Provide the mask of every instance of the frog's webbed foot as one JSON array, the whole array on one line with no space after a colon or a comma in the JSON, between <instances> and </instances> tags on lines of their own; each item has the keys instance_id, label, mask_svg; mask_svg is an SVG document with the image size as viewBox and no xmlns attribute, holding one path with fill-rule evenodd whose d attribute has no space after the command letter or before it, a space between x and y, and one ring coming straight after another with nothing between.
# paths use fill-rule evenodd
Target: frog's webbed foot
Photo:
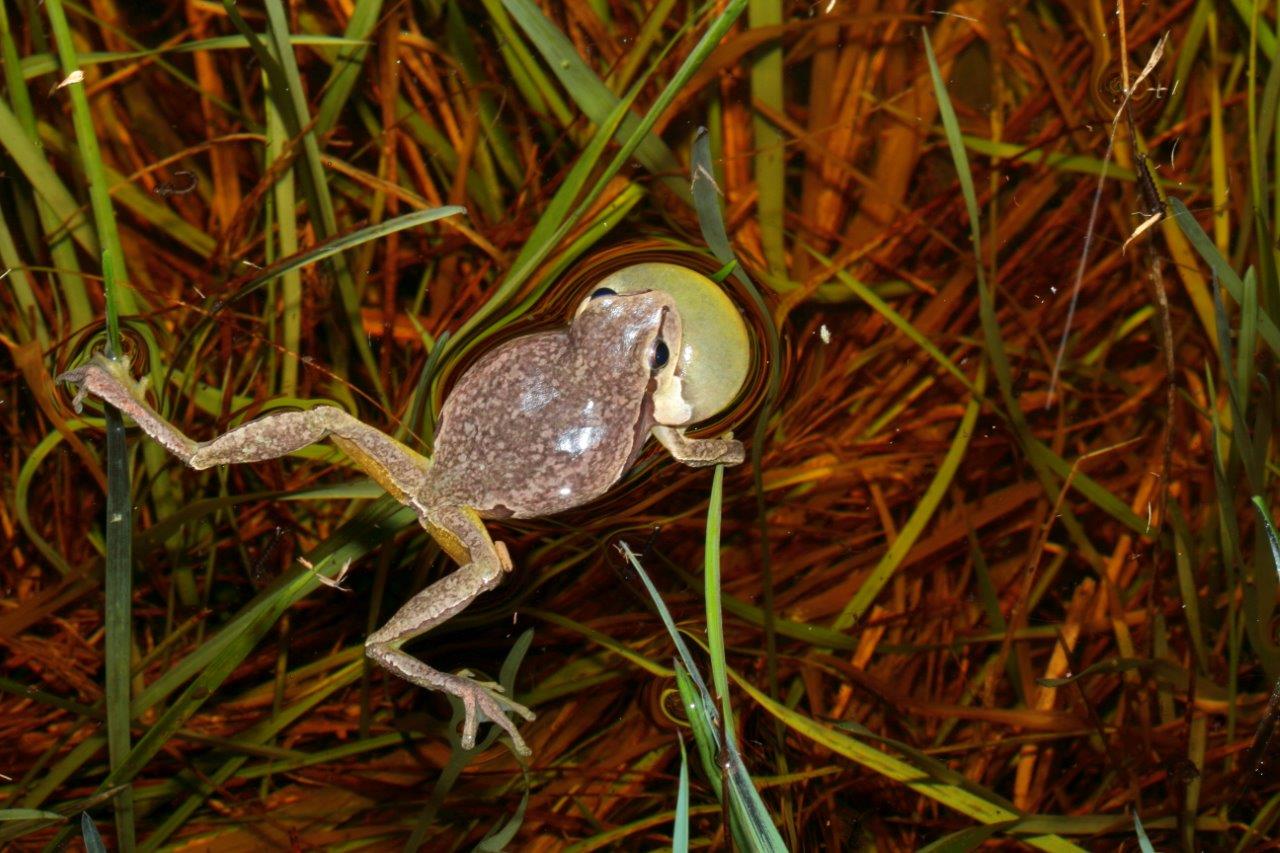
<instances>
[{"instance_id":1,"label":"frog's webbed foot","mask_svg":"<svg viewBox=\"0 0 1280 853\"><path fill-rule=\"evenodd\" d=\"M689 439L680 428L660 425L652 428L653 435L677 461L692 467L702 467L719 464L730 466L737 465L745 460L745 451L742 442L732 439L732 433L727 433L723 438L707 439Z\"/></svg>"},{"instance_id":2,"label":"frog's webbed foot","mask_svg":"<svg viewBox=\"0 0 1280 853\"><path fill-rule=\"evenodd\" d=\"M525 706L505 695L501 685L491 681L479 681L471 677L469 671L465 670L449 678L456 683L445 691L462 699L464 709L464 720L461 743L464 749L474 748L480 716L501 727L511 737L514 750L522 756L530 756L532 752L520 735L515 725L505 712L514 712L527 721L535 721L536 715Z\"/></svg>"},{"instance_id":3,"label":"frog's webbed foot","mask_svg":"<svg viewBox=\"0 0 1280 853\"><path fill-rule=\"evenodd\" d=\"M375 656L377 661L418 686L438 690L460 698L464 709L464 719L461 737L462 748L469 750L475 747L479 722L489 721L499 726L510 736L514 750L522 756L530 756L532 752L520 735L516 726L506 712L514 712L527 721L536 720L536 715L526 707L505 695L502 686L492 681L479 681L470 677L466 670L457 674L439 673L406 653L398 652L407 660L391 662ZM397 664L407 664L404 668Z\"/></svg>"},{"instance_id":4,"label":"frog's webbed foot","mask_svg":"<svg viewBox=\"0 0 1280 853\"><path fill-rule=\"evenodd\" d=\"M462 748L473 749L481 717L498 725L510 735L514 750L523 757L532 754L507 712L513 712L527 720L535 719L533 712L502 693L502 687L492 682L481 682L468 677L467 673L451 674L436 670L401 649L403 643L426 632L457 614L481 593L495 587L512 565L504 547L492 540L475 511L459 507L437 507L427 509L422 518L423 524L449 554L461 564L459 569L437 581L413 597L381 628L366 639L366 653L372 660L402 678L423 688L444 691L462 700L465 714L461 739Z\"/></svg>"}]
</instances>

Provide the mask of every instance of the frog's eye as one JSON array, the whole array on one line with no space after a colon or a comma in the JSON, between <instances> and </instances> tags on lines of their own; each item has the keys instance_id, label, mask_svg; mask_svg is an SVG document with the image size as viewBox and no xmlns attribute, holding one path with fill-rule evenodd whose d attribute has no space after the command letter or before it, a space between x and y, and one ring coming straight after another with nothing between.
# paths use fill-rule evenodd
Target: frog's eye
<instances>
[{"instance_id":1,"label":"frog's eye","mask_svg":"<svg viewBox=\"0 0 1280 853\"><path fill-rule=\"evenodd\" d=\"M576 318L581 315L594 300L604 297L617 295L618 290L608 287L598 287L583 299L576 310L574 317Z\"/></svg>"},{"instance_id":2,"label":"frog's eye","mask_svg":"<svg viewBox=\"0 0 1280 853\"><path fill-rule=\"evenodd\" d=\"M662 369L667 364L670 355L668 347L664 340L659 339L656 343L651 359L651 369L655 371Z\"/></svg>"}]
</instances>

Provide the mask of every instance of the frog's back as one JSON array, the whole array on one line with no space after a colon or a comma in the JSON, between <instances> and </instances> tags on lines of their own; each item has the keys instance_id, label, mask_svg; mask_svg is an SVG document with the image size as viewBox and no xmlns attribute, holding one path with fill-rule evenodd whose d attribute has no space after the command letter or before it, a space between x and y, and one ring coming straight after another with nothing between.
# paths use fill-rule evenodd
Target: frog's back
<instances>
[{"instance_id":1,"label":"frog's back","mask_svg":"<svg viewBox=\"0 0 1280 853\"><path fill-rule=\"evenodd\" d=\"M609 374L633 366L605 364L576 350L566 329L530 335L486 354L462 376L445 401L434 447L430 500L471 507L487 517L536 517L578 506L601 495L626 472L649 432L644 421L645 395L626 394L636 377Z\"/></svg>"}]
</instances>

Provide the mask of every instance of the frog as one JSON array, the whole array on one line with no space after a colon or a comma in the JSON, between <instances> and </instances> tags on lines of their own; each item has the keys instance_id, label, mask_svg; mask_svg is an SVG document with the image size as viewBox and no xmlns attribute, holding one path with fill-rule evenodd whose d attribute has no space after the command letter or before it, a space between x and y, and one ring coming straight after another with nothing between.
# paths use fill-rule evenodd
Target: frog
<instances>
[{"instance_id":1,"label":"frog","mask_svg":"<svg viewBox=\"0 0 1280 853\"><path fill-rule=\"evenodd\" d=\"M691 438L686 432L696 411L686 398L681 362L683 324L676 299L659 289L619 291L602 285L581 300L569 326L518 336L488 351L463 372L442 405L432 456L428 457L334 405L274 411L204 442L189 438L147 403L144 382L133 379L128 362L99 354L57 378L76 389L72 406L79 412L88 394L113 406L185 464L195 469L275 459L327 438L398 502L410 507L423 527L458 566L410 598L386 623L365 638L365 653L374 663L410 683L457 697L464 707L461 747L472 750L482 718L502 728L519 756L532 755L510 714L532 722L535 713L505 694L501 685L434 669L402 646L448 621L514 569L507 546L492 535L484 522L543 517L585 505L606 493L627 474L652 436L677 462L694 467L740 464L744 446L729 433L713 438Z\"/></svg>"}]
</instances>

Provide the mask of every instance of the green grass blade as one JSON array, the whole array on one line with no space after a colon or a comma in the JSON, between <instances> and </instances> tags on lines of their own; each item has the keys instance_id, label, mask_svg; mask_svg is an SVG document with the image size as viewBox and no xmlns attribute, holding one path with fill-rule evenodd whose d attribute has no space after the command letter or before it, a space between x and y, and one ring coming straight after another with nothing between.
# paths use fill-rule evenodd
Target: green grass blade
<instances>
[{"instance_id":1,"label":"green grass blade","mask_svg":"<svg viewBox=\"0 0 1280 853\"><path fill-rule=\"evenodd\" d=\"M446 206L412 212L354 231L285 259L248 279L237 290L234 299L242 298L287 273L336 255L365 243L378 240L390 234L429 223L445 217L467 213L466 209L458 206Z\"/></svg>"},{"instance_id":2,"label":"green grass blade","mask_svg":"<svg viewBox=\"0 0 1280 853\"><path fill-rule=\"evenodd\" d=\"M785 201L785 135L774 123L757 111L753 111L752 126L754 141L754 180L757 193L757 216L763 253L770 272L775 277L785 276L787 268L784 223ZM780 114L785 114L782 47L780 43L775 43L755 52L750 69L751 101ZM781 0L750 0L748 11L749 26L755 28L778 26L784 20Z\"/></svg>"},{"instance_id":3,"label":"green grass blade","mask_svg":"<svg viewBox=\"0 0 1280 853\"><path fill-rule=\"evenodd\" d=\"M766 675L770 695L776 698L778 691L774 587L769 525L763 478L762 457L781 386L781 345L774 317L758 289L737 260L725 228L710 146L710 134L703 127L696 136L693 144L691 188L701 233L713 256L729 270L742 285L752 301L757 316L768 319L763 323L767 372L765 393L757 415L751 445L751 461L756 511L756 522L761 544L761 606L765 639Z\"/></svg>"},{"instance_id":4,"label":"green grass blade","mask_svg":"<svg viewBox=\"0 0 1280 853\"><path fill-rule=\"evenodd\" d=\"M22 808L12 808L8 809L0 809L0 821L52 820L60 821L65 820L65 816L59 813L45 810Z\"/></svg>"},{"instance_id":5,"label":"green grass blade","mask_svg":"<svg viewBox=\"0 0 1280 853\"><path fill-rule=\"evenodd\" d=\"M1155 849L1151 843L1136 809L1133 813L1133 820L1134 830L1141 853L1155 853Z\"/></svg>"},{"instance_id":6,"label":"green grass blade","mask_svg":"<svg viewBox=\"0 0 1280 853\"><path fill-rule=\"evenodd\" d=\"M926 797L985 824L1018 821L1023 817L995 796L948 774L944 777L955 781L943 781L922 771L917 764L902 760L877 747L831 729L766 696L735 673L734 681L766 711L778 719L794 732L884 777L898 782ZM1026 842L1040 849L1054 851L1082 851L1076 845L1055 835L1025 837ZM945 768L938 768L935 772L942 773Z\"/></svg>"},{"instance_id":7,"label":"green grass blade","mask_svg":"<svg viewBox=\"0 0 1280 853\"><path fill-rule=\"evenodd\" d=\"M109 51L87 52L78 55L82 66L123 63L145 60L172 54L182 54L222 50L238 50L251 49L250 40L242 35L226 35L128 51ZM292 45L334 49L357 48L368 44L345 37L316 34L292 34L289 40ZM57 57L46 53L37 53L22 58L20 66L22 79L30 81L59 70ZM207 96L196 81L178 72L174 65L161 65L192 90ZM215 99L214 104L230 113L238 112L233 105ZM127 32L116 29L115 33L127 40L131 40Z\"/></svg>"},{"instance_id":8,"label":"green grass blade","mask_svg":"<svg viewBox=\"0 0 1280 853\"><path fill-rule=\"evenodd\" d=\"M723 493L723 465L715 465L705 528L703 589L706 613L708 642L715 695L719 698L724 719L724 730L734 731L731 701L729 697L723 626L723 612L720 602L721 574L720 567L720 544L721 508Z\"/></svg>"},{"instance_id":9,"label":"green grass blade","mask_svg":"<svg viewBox=\"0 0 1280 853\"><path fill-rule=\"evenodd\" d=\"M101 256L99 240L88 220L84 217L79 205L54 171L52 166L33 140L24 133L18 119L4 102L0 99L0 144L5 150L62 227L67 228L70 234L86 253L93 256Z\"/></svg>"},{"instance_id":10,"label":"green grass blade","mask_svg":"<svg viewBox=\"0 0 1280 853\"><path fill-rule=\"evenodd\" d=\"M1180 199L1170 198L1169 205L1173 218L1196 250L1217 276L1222 285L1238 305L1243 303L1245 298L1244 283ZM1257 318L1259 336L1275 354L1280 354L1280 330L1269 315L1262 313Z\"/></svg>"},{"instance_id":11,"label":"green grass blade","mask_svg":"<svg viewBox=\"0 0 1280 853\"><path fill-rule=\"evenodd\" d=\"M677 797L672 832L672 843L673 853L686 853L689 849L689 780L688 757L684 739L680 737L678 741L680 750L680 770L677 782Z\"/></svg>"},{"instance_id":12,"label":"green grass blade","mask_svg":"<svg viewBox=\"0 0 1280 853\"><path fill-rule=\"evenodd\" d=\"M1249 390L1252 384L1256 354L1260 309L1257 279L1251 267L1244 276L1240 316L1236 372L1236 386L1242 397L1242 404L1247 411Z\"/></svg>"},{"instance_id":13,"label":"green grass blade","mask_svg":"<svg viewBox=\"0 0 1280 853\"><path fill-rule=\"evenodd\" d=\"M383 6L383 0L357 0L343 35L343 39L353 42L340 47L334 58L329 77L322 89L323 95L316 116L316 133L325 134L333 128L341 111L346 105L361 76L364 66L364 59L370 47L369 38L377 25ZM298 44L296 36L290 35L289 44Z\"/></svg>"},{"instance_id":14,"label":"green grass blade","mask_svg":"<svg viewBox=\"0 0 1280 853\"><path fill-rule=\"evenodd\" d=\"M87 853L106 853L106 849L96 825L87 811L81 814L81 829L82 837Z\"/></svg>"},{"instance_id":15,"label":"green grass blade","mask_svg":"<svg viewBox=\"0 0 1280 853\"><path fill-rule=\"evenodd\" d=\"M768 811L759 797L736 747L729 694L721 616L719 612L719 499L722 492L723 466L717 466L708 511L705 555L708 634L708 651L723 717L715 714L715 700L708 692L697 670L689 667L692 658L660 596L632 552L624 544L623 552L645 585L675 644L683 666L677 666L678 679L689 678L688 691L681 683L682 696L696 692L697 699L691 702L685 697L691 720L703 709L706 719L695 727L695 734L701 730L713 743L699 746L701 754L718 754L725 763L729 789L721 794L727 797L734 820L735 832L742 834L749 850L782 851L786 849ZM716 761L707 766L709 776L719 773L720 764Z\"/></svg>"},{"instance_id":16,"label":"green grass blade","mask_svg":"<svg viewBox=\"0 0 1280 853\"><path fill-rule=\"evenodd\" d=\"M986 842L1006 830L1016 826L1016 820L1008 822L974 826L950 834L918 849L917 853L968 853L979 848Z\"/></svg>"},{"instance_id":17,"label":"green grass blade","mask_svg":"<svg viewBox=\"0 0 1280 853\"><path fill-rule=\"evenodd\" d=\"M1276 530L1272 522L1270 514L1261 496L1254 495L1251 500L1264 530L1271 557L1271 568L1280 578L1280 540L1277 536Z\"/></svg>"},{"instance_id":18,"label":"green grass blade","mask_svg":"<svg viewBox=\"0 0 1280 853\"><path fill-rule=\"evenodd\" d=\"M122 415L109 406L106 410L107 481L104 640L108 754L113 771L122 766L130 749L130 670L132 647L132 499L128 452ZM60 89L70 100L78 150L87 180L94 225L101 253L109 357L117 358L122 354L119 321L120 312L137 313L131 292L122 286L124 252L119 237L94 121L82 82L74 82ZM60 0L47 0L46 8L64 79L82 75L73 38ZM114 799L117 846L123 851L132 851L136 842L132 790L126 787Z\"/></svg>"},{"instance_id":19,"label":"green grass blade","mask_svg":"<svg viewBox=\"0 0 1280 853\"><path fill-rule=\"evenodd\" d=\"M620 100L582 59L570 41L531 0L503 0L503 5L524 31L569 95L588 118L597 125L606 122ZM682 171L675 156L658 136L646 133L635 149L635 158L654 175L662 177L667 186L682 197L688 198L688 187L677 177ZM616 137L620 143L634 132L640 120L629 112L618 126Z\"/></svg>"},{"instance_id":20,"label":"green grass blade","mask_svg":"<svg viewBox=\"0 0 1280 853\"><path fill-rule=\"evenodd\" d=\"M281 294L279 318L280 338L282 348L278 392L286 396L297 396L303 301L301 276L297 268L280 273ZM271 189L269 216L277 226L267 232L268 261L295 256L299 249L295 178L295 170L291 167L282 170ZM275 97L266 97L266 163L275 163L284 156L287 140ZM277 301L269 298L267 310L269 324ZM270 82L268 78L264 81L269 90Z\"/></svg>"}]
</instances>

